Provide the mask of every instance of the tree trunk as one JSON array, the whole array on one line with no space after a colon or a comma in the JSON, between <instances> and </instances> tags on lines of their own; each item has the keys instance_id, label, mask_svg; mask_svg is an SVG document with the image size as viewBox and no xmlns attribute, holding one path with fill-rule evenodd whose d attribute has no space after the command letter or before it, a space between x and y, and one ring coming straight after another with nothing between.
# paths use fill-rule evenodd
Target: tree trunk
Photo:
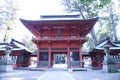
<instances>
[{"instance_id":1,"label":"tree trunk","mask_svg":"<svg viewBox=\"0 0 120 80\"><path fill-rule=\"evenodd\" d=\"M92 37L94 48L97 44L97 39L95 33L94 28L93 28L90 33ZM77 7L78 8L81 15L84 20L85 20L85 16L83 15L82 10L78 3L75 1L74 0L75 7ZM89 15L89 12L88 13Z\"/></svg>"},{"instance_id":2,"label":"tree trunk","mask_svg":"<svg viewBox=\"0 0 120 80\"><path fill-rule=\"evenodd\" d=\"M114 41L118 41L116 29L116 24L114 19L114 15L115 15L112 10L114 9L110 8L110 14L111 22L111 26L113 30L113 35Z\"/></svg>"},{"instance_id":3,"label":"tree trunk","mask_svg":"<svg viewBox=\"0 0 120 80\"><path fill-rule=\"evenodd\" d=\"M113 32L115 41L118 41L117 32L116 31L116 27L114 27Z\"/></svg>"},{"instance_id":4,"label":"tree trunk","mask_svg":"<svg viewBox=\"0 0 120 80\"><path fill-rule=\"evenodd\" d=\"M97 39L95 33L94 28L93 28L90 33L92 37L94 48L97 44Z\"/></svg>"}]
</instances>

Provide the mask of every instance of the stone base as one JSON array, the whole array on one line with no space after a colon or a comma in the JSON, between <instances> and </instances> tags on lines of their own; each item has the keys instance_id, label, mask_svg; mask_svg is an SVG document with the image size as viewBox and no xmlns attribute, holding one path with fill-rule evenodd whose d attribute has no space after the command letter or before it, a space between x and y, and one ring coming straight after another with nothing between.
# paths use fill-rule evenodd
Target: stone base
<instances>
[{"instance_id":1,"label":"stone base","mask_svg":"<svg viewBox=\"0 0 120 80\"><path fill-rule=\"evenodd\" d=\"M13 71L13 69L12 65L0 65L0 71L3 72L9 72Z\"/></svg>"},{"instance_id":2,"label":"stone base","mask_svg":"<svg viewBox=\"0 0 120 80\"><path fill-rule=\"evenodd\" d=\"M117 64L109 64L108 67L108 72L110 73L114 73L118 72L116 65Z\"/></svg>"},{"instance_id":3,"label":"stone base","mask_svg":"<svg viewBox=\"0 0 120 80\"><path fill-rule=\"evenodd\" d=\"M114 73L118 72L118 71L115 64L107 64L105 65L104 63L102 70L102 72L110 73Z\"/></svg>"},{"instance_id":4,"label":"stone base","mask_svg":"<svg viewBox=\"0 0 120 80\"><path fill-rule=\"evenodd\" d=\"M108 71L108 65L103 65L102 72L103 72L107 73Z\"/></svg>"},{"instance_id":5,"label":"stone base","mask_svg":"<svg viewBox=\"0 0 120 80\"><path fill-rule=\"evenodd\" d=\"M68 69L68 72L73 72L73 69Z\"/></svg>"},{"instance_id":6,"label":"stone base","mask_svg":"<svg viewBox=\"0 0 120 80\"><path fill-rule=\"evenodd\" d=\"M13 61L9 55L7 55L1 59L0 62L0 71L3 72L8 72L13 71L13 66L12 68Z\"/></svg>"}]
</instances>

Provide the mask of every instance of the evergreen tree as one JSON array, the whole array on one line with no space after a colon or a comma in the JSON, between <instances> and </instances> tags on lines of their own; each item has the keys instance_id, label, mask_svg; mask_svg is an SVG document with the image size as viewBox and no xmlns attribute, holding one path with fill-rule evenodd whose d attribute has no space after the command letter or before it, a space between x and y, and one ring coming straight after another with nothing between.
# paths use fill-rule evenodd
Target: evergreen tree
<instances>
[{"instance_id":1,"label":"evergreen tree","mask_svg":"<svg viewBox=\"0 0 120 80\"><path fill-rule=\"evenodd\" d=\"M90 50L91 49L99 43L99 41L103 40L104 39L112 34L114 39L115 40L117 41L118 40L116 34L116 25L117 21L116 17L117 19L116 15L114 15L112 10L114 9L109 7L115 6L114 5L111 0L62 0L62 3L65 7L65 11L70 12L79 12L81 16L82 19L87 19L96 17L100 17L97 26L100 26L96 29L93 28L91 32L90 31L91 37L89 34L88 39L87 47L88 45ZM109 12L109 18L108 15L104 17L100 15L102 15L102 12L105 16L106 13L107 11L107 15Z\"/></svg>"}]
</instances>

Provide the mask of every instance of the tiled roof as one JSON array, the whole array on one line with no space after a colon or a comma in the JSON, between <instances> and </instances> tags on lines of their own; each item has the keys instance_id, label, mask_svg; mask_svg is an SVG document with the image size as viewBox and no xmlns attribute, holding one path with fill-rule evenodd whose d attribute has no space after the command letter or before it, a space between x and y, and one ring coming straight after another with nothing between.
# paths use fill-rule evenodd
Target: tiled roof
<instances>
[{"instance_id":1,"label":"tiled roof","mask_svg":"<svg viewBox=\"0 0 120 80\"><path fill-rule=\"evenodd\" d=\"M111 41L110 38L108 38L104 40L99 43L95 48L96 49L102 49L100 50L105 49L102 47L109 44L111 47L110 49L115 49L116 47L116 49L120 48L120 43L119 45Z\"/></svg>"},{"instance_id":2,"label":"tiled roof","mask_svg":"<svg viewBox=\"0 0 120 80\"><path fill-rule=\"evenodd\" d=\"M6 49L4 47L8 45L9 44L13 47L12 48L11 50L14 51L21 50L25 50L29 52L32 52L30 51L29 51L27 47L22 43L14 39L12 39L10 43L4 43L0 43L0 51L4 51ZM16 47L12 46L12 43L16 46L18 47Z\"/></svg>"}]
</instances>

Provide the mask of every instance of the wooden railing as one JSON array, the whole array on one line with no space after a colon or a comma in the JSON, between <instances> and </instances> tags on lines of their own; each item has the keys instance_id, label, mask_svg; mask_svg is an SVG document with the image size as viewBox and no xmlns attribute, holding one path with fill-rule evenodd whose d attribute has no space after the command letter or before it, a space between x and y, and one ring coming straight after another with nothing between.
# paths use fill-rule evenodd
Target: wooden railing
<instances>
[{"instance_id":1,"label":"wooden railing","mask_svg":"<svg viewBox=\"0 0 120 80\"><path fill-rule=\"evenodd\" d=\"M49 61L38 61L38 66L47 67L49 63L47 62Z\"/></svg>"},{"instance_id":2,"label":"wooden railing","mask_svg":"<svg viewBox=\"0 0 120 80\"><path fill-rule=\"evenodd\" d=\"M80 61L70 61L70 65L71 67L75 67L80 66Z\"/></svg>"},{"instance_id":3,"label":"wooden railing","mask_svg":"<svg viewBox=\"0 0 120 80\"><path fill-rule=\"evenodd\" d=\"M32 40L78 40L83 39L83 40L87 38L84 37L76 36L42 36L37 38L33 37Z\"/></svg>"}]
</instances>

